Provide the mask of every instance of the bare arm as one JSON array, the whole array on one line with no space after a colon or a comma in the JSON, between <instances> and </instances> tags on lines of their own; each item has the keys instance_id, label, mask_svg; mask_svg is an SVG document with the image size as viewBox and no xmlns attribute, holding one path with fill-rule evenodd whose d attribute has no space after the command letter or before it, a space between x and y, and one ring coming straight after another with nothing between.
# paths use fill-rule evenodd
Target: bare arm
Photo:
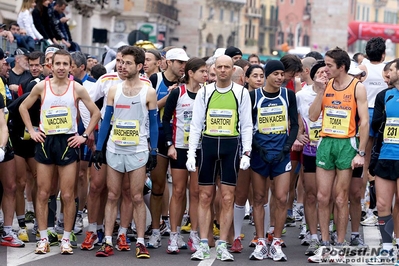
<instances>
[{"instance_id":1,"label":"bare arm","mask_svg":"<svg viewBox=\"0 0 399 266\"><path fill-rule=\"evenodd\" d=\"M9 136L7 124L5 118L4 108L0 109L0 137L1 135L0 143L0 147L5 147L8 141Z\"/></svg>"},{"instance_id":2,"label":"bare arm","mask_svg":"<svg viewBox=\"0 0 399 266\"><path fill-rule=\"evenodd\" d=\"M364 85L360 83L358 83L356 88L356 92L357 110L360 120L359 129L360 141L359 146L359 150L364 151L365 151L366 145L368 141L369 135L369 120L368 107L367 94Z\"/></svg>"}]
</instances>

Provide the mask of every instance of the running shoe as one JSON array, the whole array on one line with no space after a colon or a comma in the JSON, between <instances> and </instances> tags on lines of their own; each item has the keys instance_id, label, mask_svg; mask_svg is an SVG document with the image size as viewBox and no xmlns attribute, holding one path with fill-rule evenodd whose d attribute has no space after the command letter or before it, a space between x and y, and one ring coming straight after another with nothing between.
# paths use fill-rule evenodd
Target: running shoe
<instances>
[{"instance_id":1,"label":"running shoe","mask_svg":"<svg viewBox=\"0 0 399 266\"><path fill-rule=\"evenodd\" d=\"M331 242L332 245L335 245L336 244L338 240L338 236L336 231L332 232L330 232Z\"/></svg>"},{"instance_id":2,"label":"running shoe","mask_svg":"<svg viewBox=\"0 0 399 266\"><path fill-rule=\"evenodd\" d=\"M41 239L43 240L39 240L36 245L35 254L45 254L49 252L50 252L50 247L49 242L45 239Z\"/></svg>"},{"instance_id":3,"label":"running shoe","mask_svg":"<svg viewBox=\"0 0 399 266\"><path fill-rule=\"evenodd\" d=\"M376 226L378 223L378 217L374 215L372 215L370 216L363 221L360 222L361 225L366 226Z\"/></svg>"},{"instance_id":4,"label":"running shoe","mask_svg":"<svg viewBox=\"0 0 399 266\"><path fill-rule=\"evenodd\" d=\"M255 234L253 238L250 242L249 245L249 247L256 247L256 246L258 242L258 238Z\"/></svg>"},{"instance_id":5,"label":"running shoe","mask_svg":"<svg viewBox=\"0 0 399 266\"><path fill-rule=\"evenodd\" d=\"M320 246L314 251L314 255L309 257L308 258L308 262L315 263L319 263L328 261L329 255L330 257L331 247L329 246Z\"/></svg>"},{"instance_id":6,"label":"running shoe","mask_svg":"<svg viewBox=\"0 0 399 266\"><path fill-rule=\"evenodd\" d=\"M130 251L130 246L127 242L126 236L125 234L121 234L119 235L118 235L117 239L117 243L115 247L118 251Z\"/></svg>"},{"instance_id":7,"label":"running shoe","mask_svg":"<svg viewBox=\"0 0 399 266\"><path fill-rule=\"evenodd\" d=\"M218 259L222 261L234 261L234 258L232 254L228 251L227 247L227 243L225 242L220 244L216 243L216 259Z\"/></svg>"},{"instance_id":8,"label":"running shoe","mask_svg":"<svg viewBox=\"0 0 399 266\"><path fill-rule=\"evenodd\" d=\"M194 252L198 250L200 242L200 239L197 232L194 236L190 234L190 236L187 243L192 253L193 252Z\"/></svg>"},{"instance_id":9,"label":"running shoe","mask_svg":"<svg viewBox=\"0 0 399 266\"><path fill-rule=\"evenodd\" d=\"M242 245L240 237L239 237L235 239L230 249L230 252L235 253L241 253L243 249L243 245Z\"/></svg>"},{"instance_id":10,"label":"running shoe","mask_svg":"<svg viewBox=\"0 0 399 266\"><path fill-rule=\"evenodd\" d=\"M101 246L105 235L104 234L103 230L102 229L98 229L97 231L97 235L98 239L97 245Z\"/></svg>"},{"instance_id":11,"label":"running shoe","mask_svg":"<svg viewBox=\"0 0 399 266\"><path fill-rule=\"evenodd\" d=\"M2 246L19 247L23 247L25 246L24 242L20 240L16 234L11 230L8 234L3 233L2 237L1 238L1 244Z\"/></svg>"},{"instance_id":12,"label":"running shoe","mask_svg":"<svg viewBox=\"0 0 399 266\"><path fill-rule=\"evenodd\" d=\"M94 247L98 242L99 240L97 236L94 232L87 231L86 234L86 236L80 248L83 250L90 250L94 249Z\"/></svg>"},{"instance_id":13,"label":"running shoe","mask_svg":"<svg viewBox=\"0 0 399 266\"><path fill-rule=\"evenodd\" d=\"M34 223L35 215L35 213L31 211L27 211L25 215L25 222L28 223Z\"/></svg>"},{"instance_id":14,"label":"running shoe","mask_svg":"<svg viewBox=\"0 0 399 266\"><path fill-rule=\"evenodd\" d=\"M31 235L36 235L38 231L38 226L35 222L31 232L33 234Z\"/></svg>"},{"instance_id":15,"label":"running shoe","mask_svg":"<svg viewBox=\"0 0 399 266\"><path fill-rule=\"evenodd\" d=\"M296 221L294 217L295 216L291 216L287 215L285 223L285 226L290 227L295 227L296 225Z\"/></svg>"},{"instance_id":16,"label":"running shoe","mask_svg":"<svg viewBox=\"0 0 399 266\"><path fill-rule=\"evenodd\" d=\"M159 248L161 245L161 235L159 233L155 233L153 232L148 241L146 244L146 247L149 248Z\"/></svg>"},{"instance_id":17,"label":"running shoe","mask_svg":"<svg viewBox=\"0 0 399 266\"><path fill-rule=\"evenodd\" d=\"M18 232L18 239L24 242L29 242L29 237L27 232L27 228L25 227L21 228L20 228Z\"/></svg>"},{"instance_id":18,"label":"running shoe","mask_svg":"<svg viewBox=\"0 0 399 266\"><path fill-rule=\"evenodd\" d=\"M139 258L150 258L150 255L146 247L141 243L136 243L136 257Z\"/></svg>"},{"instance_id":19,"label":"running shoe","mask_svg":"<svg viewBox=\"0 0 399 266\"><path fill-rule=\"evenodd\" d=\"M152 226L150 223L147 227L147 228L145 232L145 239L151 238L150 237L152 234Z\"/></svg>"},{"instance_id":20,"label":"running shoe","mask_svg":"<svg viewBox=\"0 0 399 266\"><path fill-rule=\"evenodd\" d=\"M82 215L78 214L75 221L75 224L73 232L76 234L78 234L82 233L83 227L83 219Z\"/></svg>"},{"instance_id":21,"label":"running shoe","mask_svg":"<svg viewBox=\"0 0 399 266\"><path fill-rule=\"evenodd\" d=\"M287 257L286 256L283 252L281 247L281 243L280 241L276 241L270 246L269 254L268 254L270 259L271 257L273 260L274 261L287 261Z\"/></svg>"},{"instance_id":22,"label":"running shoe","mask_svg":"<svg viewBox=\"0 0 399 266\"><path fill-rule=\"evenodd\" d=\"M311 237L310 232L307 232L307 233L303 239L301 241L301 245L306 246L310 245Z\"/></svg>"},{"instance_id":23,"label":"running shoe","mask_svg":"<svg viewBox=\"0 0 399 266\"><path fill-rule=\"evenodd\" d=\"M268 250L266 245L265 245L260 241L259 241L255 248L255 249L251 254L249 258L251 260L262 260L268 258Z\"/></svg>"},{"instance_id":24,"label":"running shoe","mask_svg":"<svg viewBox=\"0 0 399 266\"><path fill-rule=\"evenodd\" d=\"M58 221L57 221L55 225L55 232L60 235L62 235L64 232L64 223L62 223Z\"/></svg>"},{"instance_id":25,"label":"running shoe","mask_svg":"<svg viewBox=\"0 0 399 266\"><path fill-rule=\"evenodd\" d=\"M191 255L191 260L202 260L210 258L210 249L208 245L201 242L200 241L199 247L196 252Z\"/></svg>"},{"instance_id":26,"label":"running shoe","mask_svg":"<svg viewBox=\"0 0 399 266\"><path fill-rule=\"evenodd\" d=\"M178 237L177 233L172 233L174 234L171 234L168 242L168 246L166 252L169 254L176 254L180 252L178 245Z\"/></svg>"},{"instance_id":27,"label":"running shoe","mask_svg":"<svg viewBox=\"0 0 399 266\"><path fill-rule=\"evenodd\" d=\"M364 250L368 249L368 245L365 244L363 239L359 236L361 235L356 235L355 237L351 239L350 244L351 247L355 247L358 250Z\"/></svg>"},{"instance_id":28,"label":"running shoe","mask_svg":"<svg viewBox=\"0 0 399 266\"><path fill-rule=\"evenodd\" d=\"M169 219L165 220L161 220L163 221L160 223L160 228L159 228L161 236L170 236L170 232L171 232L170 228L170 224Z\"/></svg>"},{"instance_id":29,"label":"running shoe","mask_svg":"<svg viewBox=\"0 0 399 266\"><path fill-rule=\"evenodd\" d=\"M300 239L306 238L305 237L307 233L307 231L306 224L301 224L300 227L300 233L298 237Z\"/></svg>"},{"instance_id":30,"label":"running shoe","mask_svg":"<svg viewBox=\"0 0 399 266\"><path fill-rule=\"evenodd\" d=\"M191 231L191 223L188 223L188 224L181 227L181 232L184 233L190 233Z\"/></svg>"},{"instance_id":31,"label":"running shoe","mask_svg":"<svg viewBox=\"0 0 399 266\"><path fill-rule=\"evenodd\" d=\"M183 236L179 233L178 234L177 242L179 249L187 249L188 247L184 240Z\"/></svg>"},{"instance_id":32,"label":"running shoe","mask_svg":"<svg viewBox=\"0 0 399 266\"><path fill-rule=\"evenodd\" d=\"M106 257L110 256L114 254L113 250L113 246L108 244L109 243L102 243L101 247L100 248L96 253L96 257Z\"/></svg>"},{"instance_id":33,"label":"running shoe","mask_svg":"<svg viewBox=\"0 0 399 266\"><path fill-rule=\"evenodd\" d=\"M301 207L297 207L297 205L294 205L293 211L293 215L296 221L302 221L304 216L304 209L303 204Z\"/></svg>"},{"instance_id":34,"label":"running shoe","mask_svg":"<svg viewBox=\"0 0 399 266\"><path fill-rule=\"evenodd\" d=\"M77 238L74 232L72 231L70 235L70 238L69 238L71 246L73 247L71 248L77 248Z\"/></svg>"},{"instance_id":35,"label":"running shoe","mask_svg":"<svg viewBox=\"0 0 399 266\"><path fill-rule=\"evenodd\" d=\"M48 240L50 244L50 246L58 246L59 244L58 238L58 234L52 231L48 230L47 229L48 239ZM39 236L40 238L40 234L39 232Z\"/></svg>"},{"instance_id":36,"label":"running shoe","mask_svg":"<svg viewBox=\"0 0 399 266\"><path fill-rule=\"evenodd\" d=\"M316 239L311 239L309 243L309 245L305 252L305 255L310 256L316 255L315 254L316 250L319 248L319 244L320 245L318 240Z\"/></svg>"},{"instance_id":37,"label":"running shoe","mask_svg":"<svg viewBox=\"0 0 399 266\"><path fill-rule=\"evenodd\" d=\"M61 241L60 250L61 254L66 254L68 255L73 254L73 249L69 239L62 239Z\"/></svg>"},{"instance_id":38,"label":"running shoe","mask_svg":"<svg viewBox=\"0 0 399 266\"><path fill-rule=\"evenodd\" d=\"M396 263L397 259L397 257L396 252L392 249L388 251L388 250L381 249L380 253L375 257L371 258L367 260L367 264L372 265L391 264L392 264Z\"/></svg>"}]
</instances>

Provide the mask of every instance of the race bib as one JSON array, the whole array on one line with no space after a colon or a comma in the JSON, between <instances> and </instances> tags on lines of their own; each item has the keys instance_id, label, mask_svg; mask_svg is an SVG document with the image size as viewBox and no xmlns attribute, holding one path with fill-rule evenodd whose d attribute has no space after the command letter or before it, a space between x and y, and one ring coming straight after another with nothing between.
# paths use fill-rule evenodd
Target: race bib
<instances>
[{"instance_id":1,"label":"race bib","mask_svg":"<svg viewBox=\"0 0 399 266\"><path fill-rule=\"evenodd\" d=\"M190 125L192 118L192 111L185 111L183 115L184 125L183 124L183 129L184 133L183 134L184 140L183 145L188 148L189 146L189 139L190 129Z\"/></svg>"},{"instance_id":2,"label":"race bib","mask_svg":"<svg viewBox=\"0 0 399 266\"><path fill-rule=\"evenodd\" d=\"M383 138L384 143L399 144L399 136L398 132L399 124L399 118L387 118L386 120L386 124L384 129Z\"/></svg>"},{"instance_id":3,"label":"race bib","mask_svg":"<svg viewBox=\"0 0 399 266\"><path fill-rule=\"evenodd\" d=\"M207 134L211 135L220 136L234 136L234 131L236 118L236 114L235 110L225 109L209 109L207 117L207 131L206 129Z\"/></svg>"},{"instance_id":4,"label":"race bib","mask_svg":"<svg viewBox=\"0 0 399 266\"><path fill-rule=\"evenodd\" d=\"M117 119L114 123L113 128L113 132L111 140L116 144L122 146L135 146L139 144L140 137L139 136L140 125L138 120L123 120Z\"/></svg>"},{"instance_id":5,"label":"race bib","mask_svg":"<svg viewBox=\"0 0 399 266\"><path fill-rule=\"evenodd\" d=\"M72 127L72 117L70 108L66 107L53 107L47 110L43 110L44 113L43 118L43 127L46 135L64 134L69 132Z\"/></svg>"},{"instance_id":6,"label":"race bib","mask_svg":"<svg viewBox=\"0 0 399 266\"><path fill-rule=\"evenodd\" d=\"M350 120L351 114L351 110L346 110L330 108L325 108L323 114L323 130L322 128L323 133L339 135L347 136L349 132Z\"/></svg>"},{"instance_id":7,"label":"race bib","mask_svg":"<svg viewBox=\"0 0 399 266\"><path fill-rule=\"evenodd\" d=\"M321 116L317 121L313 122L310 121L309 126L308 124L309 130L308 128L310 144L312 146L317 146L318 142L320 138L320 133L322 126L322 121Z\"/></svg>"},{"instance_id":8,"label":"race bib","mask_svg":"<svg viewBox=\"0 0 399 266\"><path fill-rule=\"evenodd\" d=\"M287 127L286 110L285 106L274 106L270 107L264 107L258 108L258 129L259 133L264 134L286 134Z\"/></svg>"}]
</instances>

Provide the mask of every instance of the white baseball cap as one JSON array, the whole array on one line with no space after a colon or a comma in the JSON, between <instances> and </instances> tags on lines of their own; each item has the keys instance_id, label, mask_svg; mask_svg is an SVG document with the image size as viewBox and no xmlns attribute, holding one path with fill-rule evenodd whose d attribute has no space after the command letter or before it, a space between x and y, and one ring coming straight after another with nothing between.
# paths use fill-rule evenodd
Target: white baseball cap
<instances>
[{"instance_id":1,"label":"white baseball cap","mask_svg":"<svg viewBox=\"0 0 399 266\"><path fill-rule=\"evenodd\" d=\"M181 48L173 48L168 51L167 51L166 55L166 59L169 60L175 60L184 61L184 62L189 60L190 58L188 57L186 52Z\"/></svg>"},{"instance_id":2,"label":"white baseball cap","mask_svg":"<svg viewBox=\"0 0 399 266\"><path fill-rule=\"evenodd\" d=\"M348 74L354 76L360 75L364 76L365 72L366 71L364 71L359 68L357 63L353 61L351 61L350 70L349 68Z\"/></svg>"}]
</instances>

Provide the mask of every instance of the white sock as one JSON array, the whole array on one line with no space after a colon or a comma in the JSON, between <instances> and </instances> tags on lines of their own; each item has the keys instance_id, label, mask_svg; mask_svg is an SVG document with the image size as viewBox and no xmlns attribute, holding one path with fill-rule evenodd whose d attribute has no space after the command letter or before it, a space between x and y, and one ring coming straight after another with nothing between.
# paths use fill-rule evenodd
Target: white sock
<instances>
[{"instance_id":1,"label":"white sock","mask_svg":"<svg viewBox=\"0 0 399 266\"><path fill-rule=\"evenodd\" d=\"M94 232L96 234L97 227L97 223L96 222L94 223L89 223L88 230L90 232Z\"/></svg>"},{"instance_id":2,"label":"white sock","mask_svg":"<svg viewBox=\"0 0 399 266\"><path fill-rule=\"evenodd\" d=\"M33 202L32 201L28 201L26 204L27 211L35 212L34 211Z\"/></svg>"},{"instance_id":3,"label":"white sock","mask_svg":"<svg viewBox=\"0 0 399 266\"><path fill-rule=\"evenodd\" d=\"M41 239L46 239L48 242L48 235L47 230L41 230L40 232L39 230L40 236Z\"/></svg>"},{"instance_id":4,"label":"white sock","mask_svg":"<svg viewBox=\"0 0 399 266\"><path fill-rule=\"evenodd\" d=\"M101 230L104 231L104 225L102 224L98 225L97 223L97 230Z\"/></svg>"},{"instance_id":5,"label":"white sock","mask_svg":"<svg viewBox=\"0 0 399 266\"><path fill-rule=\"evenodd\" d=\"M318 240L318 235L316 234L312 234L311 237L312 240Z\"/></svg>"},{"instance_id":6,"label":"white sock","mask_svg":"<svg viewBox=\"0 0 399 266\"><path fill-rule=\"evenodd\" d=\"M234 239L236 239L239 237L240 237L242 226L245 215L245 206L240 206L236 204L234 204L234 235L235 233Z\"/></svg>"},{"instance_id":7,"label":"white sock","mask_svg":"<svg viewBox=\"0 0 399 266\"><path fill-rule=\"evenodd\" d=\"M64 231L63 238L64 239L65 239L69 240L70 238L70 236L71 232Z\"/></svg>"},{"instance_id":8,"label":"white sock","mask_svg":"<svg viewBox=\"0 0 399 266\"><path fill-rule=\"evenodd\" d=\"M393 245L392 242L390 243L382 243L382 249L384 250L388 250L388 251L392 249L393 249Z\"/></svg>"},{"instance_id":9,"label":"white sock","mask_svg":"<svg viewBox=\"0 0 399 266\"><path fill-rule=\"evenodd\" d=\"M126 236L127 232L127 228L124 227L120 227L118 231L118 236L122 234L125 234Z\"/></svg>"},{"instance_id":10,"label":"white sock","mask_svg":"<svg viewBox=\"0 0 399 266\"><path fill-rule=\"evenodd\" d=\"M137 238L137 241L135 242L140 243L144 245L145 245L144 240L144 238Z\"/></svg>"},{"instance_id":11,"label":"white sock","mask_svg":"<svg viewBox=\"0 0 399 266\"><path fill-rule=\"evenodd\" d=\"M268 204L264 204L264 231L266 236L266 232L268 232L270 225L270 206ZM274 231L274 228L273 229Z\"/></svg>"}]
</instances>

